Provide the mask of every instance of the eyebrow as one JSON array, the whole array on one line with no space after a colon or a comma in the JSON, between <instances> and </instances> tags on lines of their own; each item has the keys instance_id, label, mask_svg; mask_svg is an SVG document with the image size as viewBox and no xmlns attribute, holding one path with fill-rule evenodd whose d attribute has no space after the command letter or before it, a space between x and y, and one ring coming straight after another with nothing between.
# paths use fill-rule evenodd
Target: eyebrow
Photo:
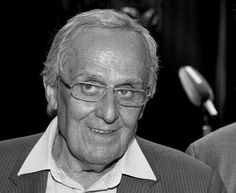
<instances>
[{"instance_id":1,"label":"eyebrow","mask_svg":"<svg viewBox=\"0 0 236 193\"><path fill-rule=\"evenodd\" d=\"M88 80L92 80L97 81L103 79L100 75L96 74L97 75L93 74L85 73L81 73L77 75L76 79L84 79L85 81Z\"/></svg>"},{"instance_id":2,"label":"eyebrow","mask_svg":"<svg viewBox=\"0 0 236 193\"><path fill-rule=\"evenodd\" d=\"M139 81L129 80L127 80L124 82L116 85L116 87L119 86L117 87L122 86L129 85L133 87L143 86L143 82Z\"/></svg>"},{"instance_id":3,"label":"eyebrow","mask_svg":"<svg viewBox=\"0 0 236 193\"><path fill-rule=\"evenodd\" d=\"M81 73L77 75L76 80L81 80L82 78L82 81L95 81L99 82L104 85L106 85L105 82L105 81L104 77L101 76L97 74L92 74L85 72L86 73ZM116 85L114 86L130 85L132 85L143 86L144 82L140 80L128 79L123 81L122 81Z\"/></svg>"}]
</instances>

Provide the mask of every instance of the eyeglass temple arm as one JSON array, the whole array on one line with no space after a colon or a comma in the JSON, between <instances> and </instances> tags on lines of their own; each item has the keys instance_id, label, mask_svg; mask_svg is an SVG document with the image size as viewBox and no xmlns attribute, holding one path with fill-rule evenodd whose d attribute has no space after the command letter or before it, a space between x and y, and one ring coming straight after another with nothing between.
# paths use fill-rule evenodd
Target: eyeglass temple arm
<instances>
[{"instance_id":1,"label":"eyeglass temple arm","mask_svg":"<svg viewBox=\"0 0 236 193\"><path fill-rule=\"evenodd\" d=\"M58 76L57 78L63 85L69 89L71 89L71 85L70 85L66 82L64 80L61 76Z\"/></svg>"}]
</instances>

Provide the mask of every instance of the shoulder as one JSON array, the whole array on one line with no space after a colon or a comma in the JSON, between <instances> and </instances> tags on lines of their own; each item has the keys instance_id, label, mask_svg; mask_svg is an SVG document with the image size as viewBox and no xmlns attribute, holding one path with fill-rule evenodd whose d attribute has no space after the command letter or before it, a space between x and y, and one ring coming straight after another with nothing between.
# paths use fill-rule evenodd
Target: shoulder
<instances>
[{"instance_id":1,"label":"shoulder","mask_svg":"<svg viewBox=\"0 0 236 193\"><path fill-rule=\"evenodd\" d=\"M172 173L185 172L185 174L195 173L193 174L195 175L202 173L200 172L207 174L211 174L211 170L210 167L203 163L195 159L183 152L173 148L165 146L143 139L139 138L138 141L141 148L145 156L152 167L159 172L168 173Z\"/></svg>"},{"instance_id":2,"label":"shoulder","mask_svg":"<svg viewBox=\"0 0 236 193\"><path fill-rule=\"evenodd\" d=\"M225 150L224 151L231 148L232 149L236 149L236 122L231 124L230 124L218 129L215 131L199 139L191 144L192 148L205 150L211 150L211 149L215 151L221 150Z\"/></svg>"},{"instance_id":3,"label":"shoulder","mask_svg":"<svg viewBox=\"0 0 236 193\"><path fill-rule=\"evenodd\" d=\"M230 142L235 141L236 135L236 122L231 124L230 124L220 128L213 132L203 137L199 140L198 139L198 143L202 143L206 141L214 141L223 140L228 141Z\"/></svg>"},{"instance_id":4,"label":"shoulder","mask_svg":"<svg viewBox=\"0 0 236 193\"><path fill-rule=\"evenodd\" d=\"M219 172L227 188L233 190L235 185L235 174L231 171L236 171L236 158L235 154L236 150L236 123L228 125L217 130L203 137L189 145L186 151L188 154L202 161L213 168Z\"/></svg>"},{"instance_id":5,"label":"shoulder","mask_svg":"<svg viewBox=\"0 0 236 193\"><path fill-rule=\"evenodd\" d=\"M154 172L159 177L163 184L169 183L173 185L177 184L181 187L187 187L196 188L197 191L201 187L205 189L209 189L213 188L217 186L222 186L222 181L218 174L210 167L198 160L192 157L181 151L146 140L141 138L137 138L138 143Z\"/></svg>"},{"instance_id":6,"label":"shoulder","mask_svg":"<svg viewBox=\"0 0 236 193\"><path fill-rule=\"evenodd\" d=\"M4 160L12 159L16 158L16 157L24 152L30 151L38 140L42 134L40 134L42 133L38 134L22 137L0 141L0 164L4 158Z\"/></svg>"},{"instance_id":7,"label":"shoulder","mask_svg":"<svg viewBox=\"0 0 236 193\"><path fill-rule=\"evenodd\" d=\"M16 145L28 145L35 142L36 141L40 138L43 133L39 133L37 134L26 136L10 139L5 140L1 141L0 142L0 148L2 148L6 146L10 146L9 147Z\"/></svg>"},{"instance_id":8,"label":"shoulder","mask_svg":"<svg viewBox=\"0 0 236 193\"><path fill-rule=\"evenodd\" d=\"M197 169L199 168L208 169L208 166L207 166L201 162L200 162L183 152L179 150L149 141L141 138L137 138L137 140L145 156L150 160L155 160L155 163L160 163L160 164L164 163L168 163L170 166L173 165L182 167L182 169L187 168Z\"/></svg>"},{"instance_id":9,"label":"shoulder","mask_svg":"<svg viewBox=\"0 0 236 193\"><path fill-rule=\"evenodd\" d=\"M186 151L188 154L206 163L214 168L226 167L229 168L234 166L231 164L235 163L236 159L235 155L236 147L236 122L229 125L227 125L201 138L189 145L189 146Z\"/></svg>"},{"instance_id":10,"label":"shoulder","mask_svg":"<svg viewBox=\"0 0 236 193\"><path fill-rule=\"evenodd\" d=\"M0 141L0 186L2 187L6 185L8 178L8 177L11 173L15 175L16 174L26 158L38 140L40 138L41 134L36 134L38 135L33 135L25 137L21 137L2 141Z\"/></svg>"}]
</instances>

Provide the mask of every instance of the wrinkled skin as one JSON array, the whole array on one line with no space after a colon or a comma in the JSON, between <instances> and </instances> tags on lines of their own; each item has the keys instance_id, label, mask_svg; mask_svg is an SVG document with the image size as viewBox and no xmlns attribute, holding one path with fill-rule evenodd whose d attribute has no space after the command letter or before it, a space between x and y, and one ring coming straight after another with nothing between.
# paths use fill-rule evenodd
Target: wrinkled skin
<instances>
[{"instance_id":1,"label":"wrinkled skin","mask_svg":"<svg viewBox=\"0 0 236 193\"><path fill-rule=\"evenodd\" d=\"M46 85L46 92L49 103L53 108L57 109L59 134L56 138L54 145L54 157L62 165L67 165L67 170L80 171L92 171L97 173L101 173L107 170L111 167L111 163L121 157L125 152L129 144L135 136L138 120L141 118L144 107L125 107L118 104L115 100L113 93L109 92L98 102L86 102L81 100L77 100L71 96L69 89L59 83L58 89ZM64 65L63 64L64 74L63 78L70 84L74 83L78 81L93 82L108 86L144 89L147 83L149 74L147 64L148 60L146 50L146 45L143 39L137 34L133 32L108 30L104 29L85 28L77 35Z\"/></svg>"}]
</instances>

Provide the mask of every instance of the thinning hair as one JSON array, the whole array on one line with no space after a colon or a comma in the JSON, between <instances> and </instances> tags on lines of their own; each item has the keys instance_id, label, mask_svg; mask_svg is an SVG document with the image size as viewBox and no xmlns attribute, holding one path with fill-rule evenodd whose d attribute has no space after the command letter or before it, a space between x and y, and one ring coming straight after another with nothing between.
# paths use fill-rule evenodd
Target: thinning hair
<instances>
[{"instance_id":1,"label":"thinning hair","mask_svg":"<svg viewBox=\"0 0 236 193\"><path fill-rule=\"evenodd\" d=\"M89 27L99 28L114 29L131 31L140 34L144 40L146 44L146 51L148 55L149 60L147 63L150 72L149 77L149 85L152 98L156 89L157 74L159 67L158 63L157 50L157 44L148 31L134 20L124 13L111 9L97 9L84 12L76 15L67 21L66 25L59 30L56 34L46 60L44 66L43 70L41 74L46 85L50 85L52 87L56 87L57 77L60 73L63 73L63 64L65 60L67 53L70 49L71 41L72 43L75 37L82 28Z\"/></svg>"}]
</instances>

